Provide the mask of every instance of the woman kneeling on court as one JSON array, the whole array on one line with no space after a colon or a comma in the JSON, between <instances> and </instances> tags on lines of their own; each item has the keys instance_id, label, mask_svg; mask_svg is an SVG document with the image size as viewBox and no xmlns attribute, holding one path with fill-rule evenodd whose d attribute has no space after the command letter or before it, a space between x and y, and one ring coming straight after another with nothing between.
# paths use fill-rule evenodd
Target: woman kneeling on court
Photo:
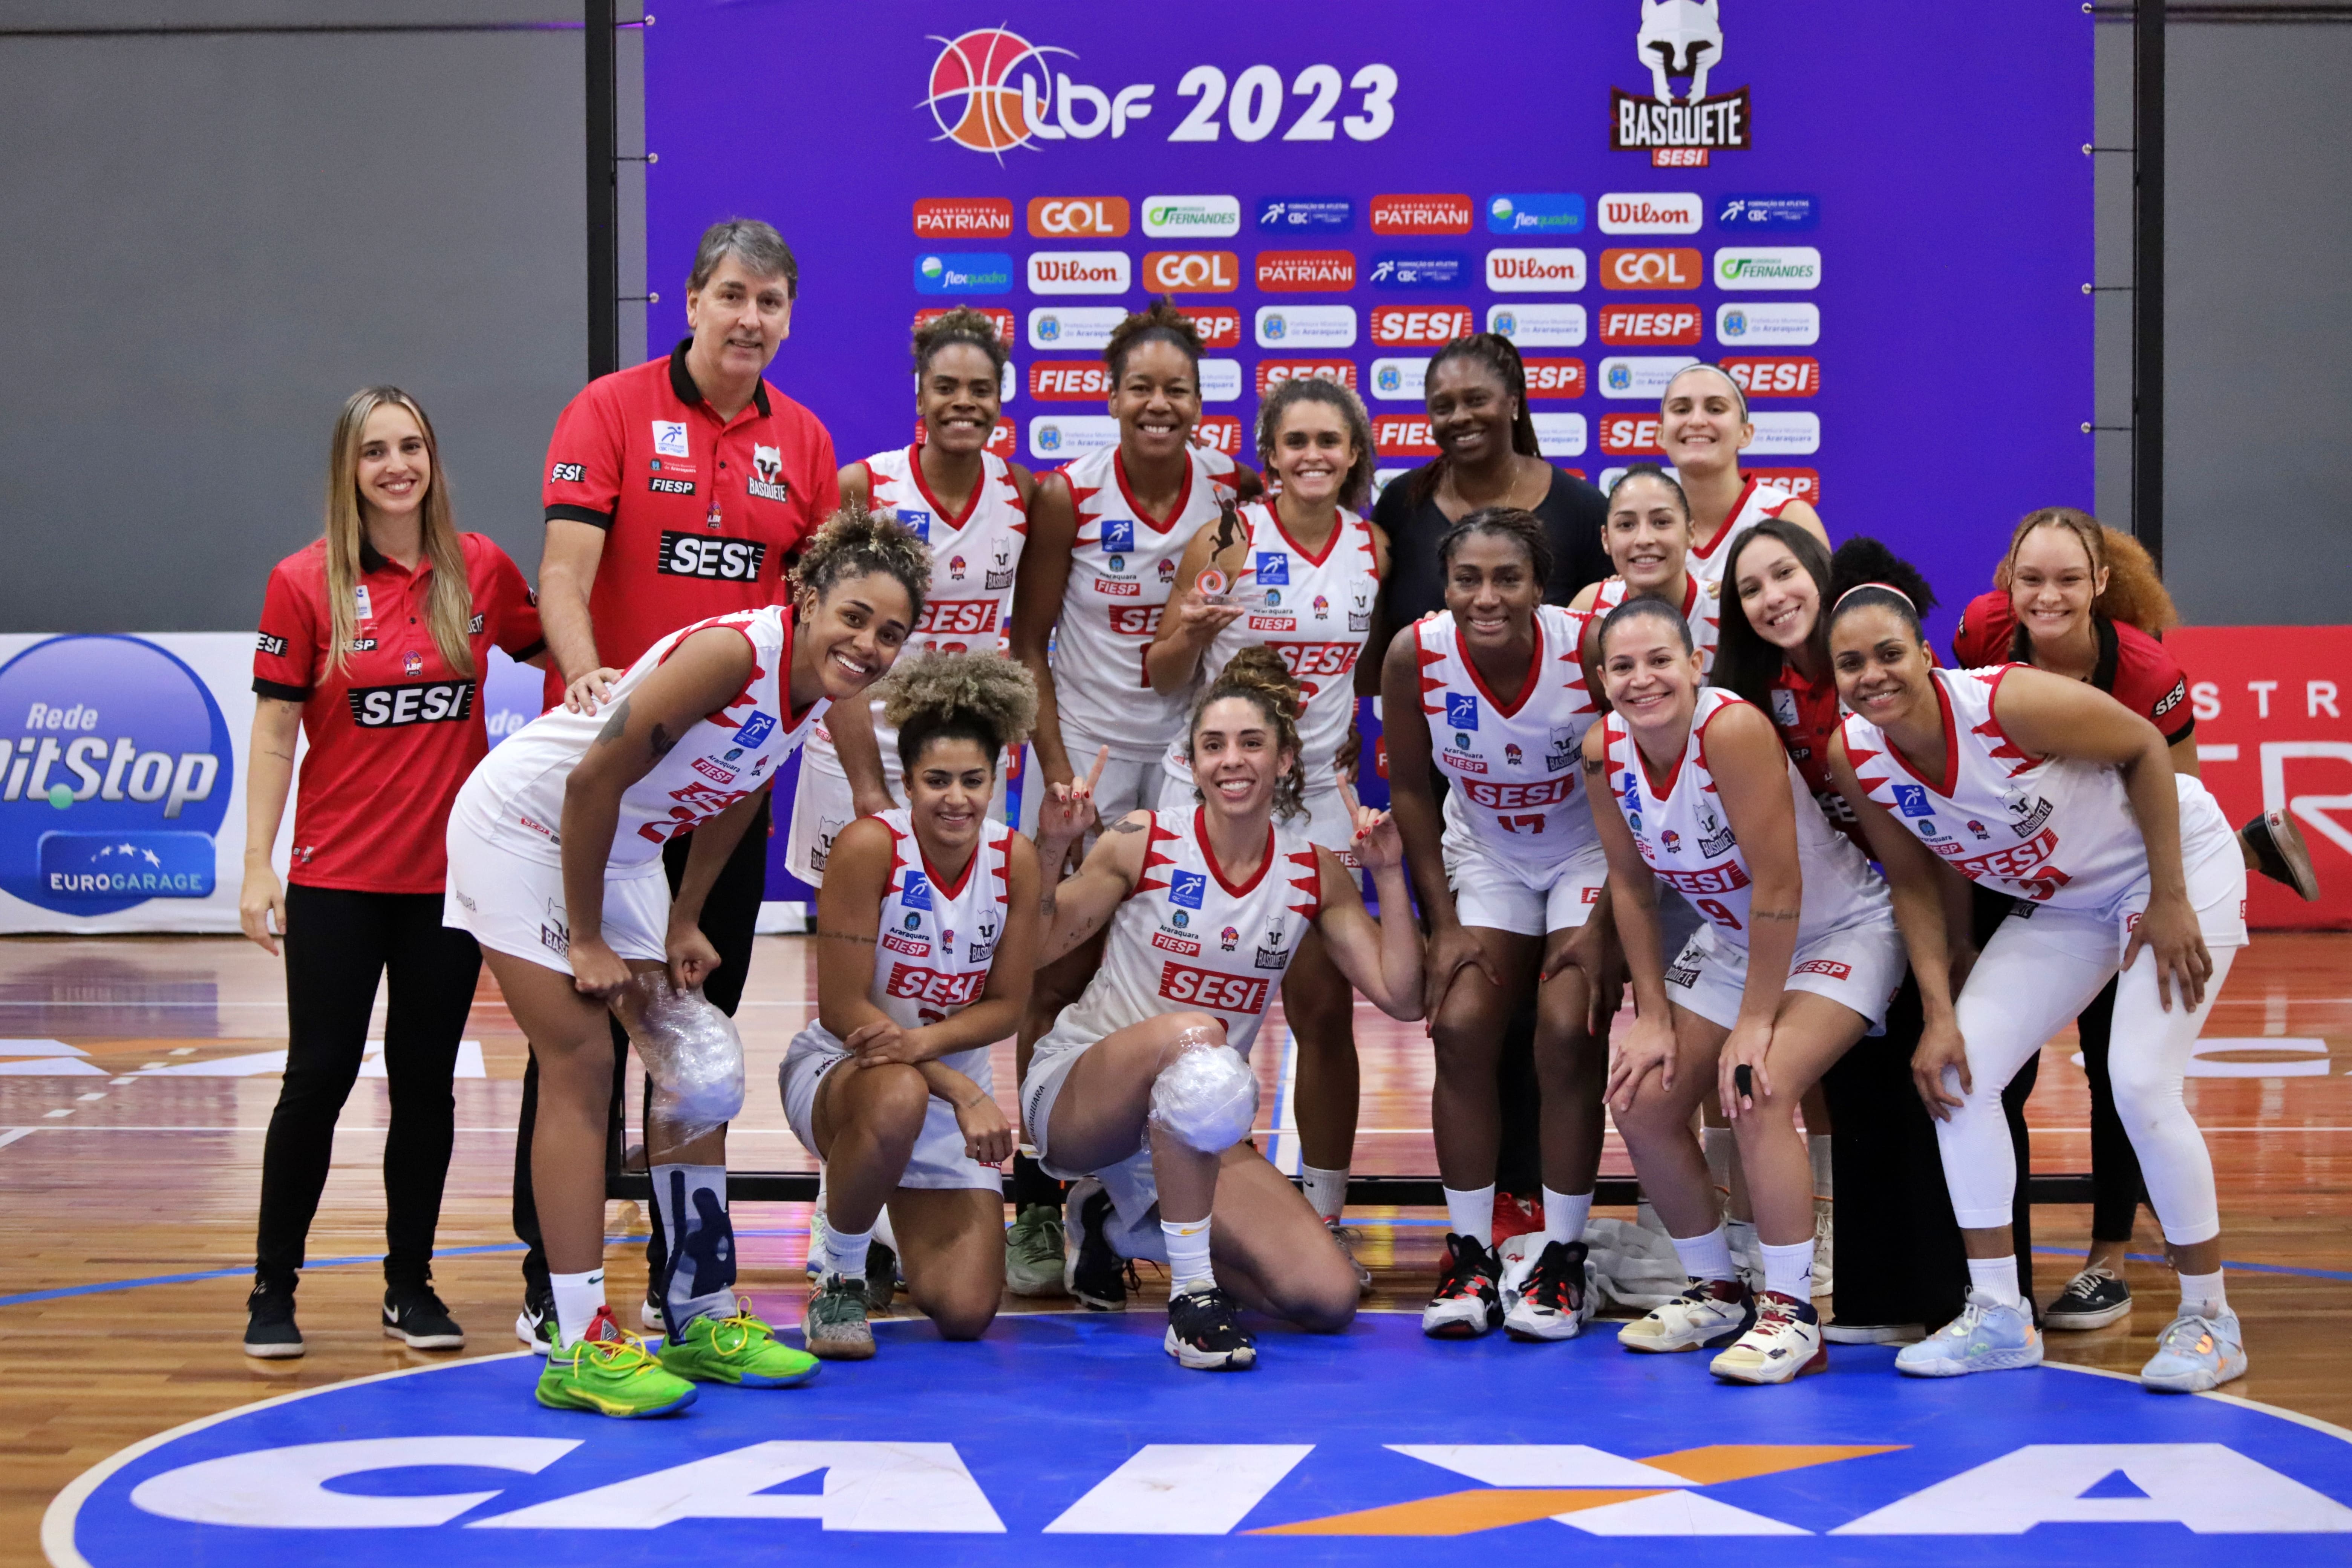
<instances>
[{"instance_id":1,"label":"woman kneeling on court","mask_svg":"<svg viewBox=\"0 0 2352 1568\"><path fill-rule=\"evenodd\" d=\"M658 641L614 684L601 717L551 710L494 750L462 789L450 820L446 923L473 931L541 1068L531 1163L561 1335L536 1388L541 1404L626 1416L662 1414L692 1403L695 1381L773 1388L806 1379L815 1361L776 1342L766 1323L739 1309L723 1179L705 1176L719 1135L688 1136L658 1121L646 1129L656 1180L673 1179L687 1224L671 1239L671 1279L654 1282L670 1310L658 1360L622 1332L606 1309L603 1267L604 1161L613 1079L606 1009L646 994L635 977L663 970L680 991L698 988L719 961L697 923L703 901L776 774L829 701L855 698L889 668L918 618L929 579L929 550L900 523L854 509L840 513L811 540L794 576L794 601L698 622ZM674 901L662 868L662 844L691 831L690 856Z\"/></svg>"},{"instance_id":2,"label":"woman kneeling on court","mask_svg":"<svg viewBox=\"0 0 2352 1568\"><path fill-rule=\"evenodd\" d=\"M1186 734L1197 805L1130 813L1103 834L1078 872L1046 896L1048 962L1109 923L1103 962L1080 999L1038 1043L1022 1089L1024 1121L1049 1173L1083 1180L1069 1194L1076 1278L1118 1266L1116 1254L1166 1259L1171 1284L1165 1350L1190 1369L1240 1370L1255 1365L1254 1340L1234 1321L1236 1302L1322 1332L1351 1321L1359 1292L1354 1268L1307 1202L1247 1142L1259 1092L1247 1057L1270 999L1311 926L1347 980L1392 1018L1419 1016L1423 946L1404 879L1401 840L1389 816L1354 805L1353 852L1375 879L1381 915L1376 926L1340 858L1310 841L1300 817L1299 686L1268 647L1238 651L1192 706ZM1055 866L1094 820L1090 778L1055 790L1040 809L1038 854Z\"/></svg>"},{"instance_id":3,"label":"woman kneeling on court","mask_svg":"<svg viewBox=\"0 0 2352 1568\"><path fill-rule=\"evenodd\" d=\"M875 1353L864 1279L870 1232L887 1201L912 1298L948 1340L976 1339L994 1317L1005 1280L1001 1163L1012 1156L1014 1134L994 1100L989 1047L1015 1034L1038 959L1039 863L1030 841L989 814L1002 756L1025 741L1037 711L1035 684L1023 666L992 654L928 654L894 672L884 709L902 765L908 805L855 820L836 836L818 898L819 1021L793 1039L780 1073L783 1101L795 1135L827 1165L821 1282L807 1304L805 1343L820 1358L863 1359Z\"/></svg>"},{"instance_id":4,"label":"woman kneeling on court","mask_svg":"<svg viewBox=\"0 0 2352 1568\"><path fill-rule=\"evenodd\" d=\"M1726 1345L1710 1370L1726 1380L1769 1384L1827 1368L1827 1352L1811 1297L1815 1243L1810 1163L1793 1115L1805 1091L1884 1015L1903 973L1904 952L1883 879L1821 812L1764 712L1723 689L1701 686L1701 659L1683 615L1663 600L1637 597L1611 611L1599 630L1600 672L1612 713L1584 738L1590 805L1610 862L1612 898L1637 1012L1612 1065L1608 1097L1642 1181L1692 1281L1687 1290L1620 1332L1627 1350L1670 1352ZM1702 1095L1711 1091L1734 1128L1763 1253L1766 1289L1753 1300L1733 1266L1712 1183L1691 1120ZM1660 879L1678 889L1706 921L1669 967L1661 948L1656 911Z\"/></svg>"}]
</instances>

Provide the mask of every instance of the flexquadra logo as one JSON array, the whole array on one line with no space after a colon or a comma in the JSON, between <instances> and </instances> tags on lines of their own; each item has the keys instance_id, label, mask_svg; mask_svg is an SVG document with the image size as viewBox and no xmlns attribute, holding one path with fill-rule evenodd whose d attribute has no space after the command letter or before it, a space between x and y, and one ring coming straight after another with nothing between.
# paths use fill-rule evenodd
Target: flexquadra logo
<instances>
[{"instance_id":1,"label":"flexquadra logo","mask_svg":"<svg viewBox=\"0 0 2352 1568\"><path fill-rule=\"evenodd\" d=\"M1612 88L1611 147L1619 151L1649 151L1654 167L1704 167L1712 150L1747 150L1750 144L1750 111L1748 87L1711 97L1707 94L1708 75L1723 60L1725 46L1717 0L1641 0L1641 22L1635 49L1651 74L1652 90L1647 98ZM1676 80L1688 82L1687 90L1678 99L1673 89Z\"/></svg>"},{"instance_id":2,"label":"flexquadra logo","mask_svg":"<svg viewBox=\"0 0 2352 1568\"><path fill-rule=\"evenodd\" d=\"M233 793L231 744L225 718L204 683L184 662L152 643L124 636L68 636L37 643L0 670L0 889L47 910L82 915L110 914L155 898L204 898L215 890L215 835Z\"/></svg>"}]
</instances>

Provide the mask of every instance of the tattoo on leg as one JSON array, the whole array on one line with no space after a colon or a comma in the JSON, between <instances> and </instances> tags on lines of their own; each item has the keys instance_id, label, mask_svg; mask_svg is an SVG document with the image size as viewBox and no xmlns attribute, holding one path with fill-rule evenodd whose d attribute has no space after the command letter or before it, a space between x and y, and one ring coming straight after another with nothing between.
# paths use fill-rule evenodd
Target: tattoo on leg
<instances>
[{"instance_id":1,"label":"tattoo on leg","mask_svg":"<svg viewBox=\"0 0 2352 1568\"><path fill-rule=\"evenodd\" d=\"M649 744L652 756L656 762L666 755L677 745L677 737L672 736L662 723L656 722L650 727Z\"/></svg>"},{"instance_id":2,"label":"tattoo on leg","mask_svg":"<svg viewBox=\"0 0 2352 1568\"><path fill-rule=\"evenodd\" d=\"M631 704L626 697L611 709L607 722L599 732L596 738L597 744L608 744L617 742L625 731Z\"/></svg>"}]
</instances>

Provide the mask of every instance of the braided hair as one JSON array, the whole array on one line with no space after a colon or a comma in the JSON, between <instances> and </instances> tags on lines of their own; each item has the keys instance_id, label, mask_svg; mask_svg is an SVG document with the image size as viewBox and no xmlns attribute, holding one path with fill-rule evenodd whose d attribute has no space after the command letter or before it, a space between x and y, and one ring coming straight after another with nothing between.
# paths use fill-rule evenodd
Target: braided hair
<instances>
[{"instance_id":1,"label":"braided hair","mask_svg":"<svg viewBox=\"0 0 2352 1568\"><path fill-rule=\"evenodd\" d=\"M1306 707L1299 683L1271 647L1260 645L1244 648L1235 654L1193 702L1187 722L1186 756L1190 761L1203 714L1216 701L1236 698L1255 704L1274 732L1276 753L1287 752L1294 762L1290 771L1275 782L1274 814L1286 822L1304 812L1304 776L1297 720ZM1195 784L1195 800L1206 798Z\"/></svg>"},{"instance_id":2,"label":"braided hair","mask_svg":"<svg viewBox=\"0 0 2352 1568\"><path fill-rule=\"evenodd\" d=\"M1488 331L1455 338L1443 346L1428 363L1424 383L1433 380L1440 366L1454 359L1467 359L1483 366L1494 375L1515 404L1512 429L1512 450L1520 455L1540 457L1540 449L1528 404L1524 363L1516 345L1501 333ZM1451 459L1442 454L1418 472L1413 480L1412 499L1417 503L1427 500L1436 489Z\"/></svg>"}]
</instances>

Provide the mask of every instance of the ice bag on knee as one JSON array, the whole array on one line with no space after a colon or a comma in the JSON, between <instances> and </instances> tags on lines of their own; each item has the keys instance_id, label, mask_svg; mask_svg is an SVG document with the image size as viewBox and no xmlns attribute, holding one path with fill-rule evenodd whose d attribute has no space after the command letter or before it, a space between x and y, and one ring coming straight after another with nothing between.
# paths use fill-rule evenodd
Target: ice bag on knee
<instances>
[{"instance_id":1,"label":"ice bag on knee","mask_svg":"<svg viewBox=\"0 0 2352 1568\"><path fill-rule=\"evenodd\" d=\"M655 1088L654 1111L679 1143L689 1142L725 1125L741 1110L744 1095L744 1056L740 1036L731 1019L696 989L680 991L672 985L666 972L656 970L638 974L624 991L616 1009Z\"/></svg>"}]
</instances>

